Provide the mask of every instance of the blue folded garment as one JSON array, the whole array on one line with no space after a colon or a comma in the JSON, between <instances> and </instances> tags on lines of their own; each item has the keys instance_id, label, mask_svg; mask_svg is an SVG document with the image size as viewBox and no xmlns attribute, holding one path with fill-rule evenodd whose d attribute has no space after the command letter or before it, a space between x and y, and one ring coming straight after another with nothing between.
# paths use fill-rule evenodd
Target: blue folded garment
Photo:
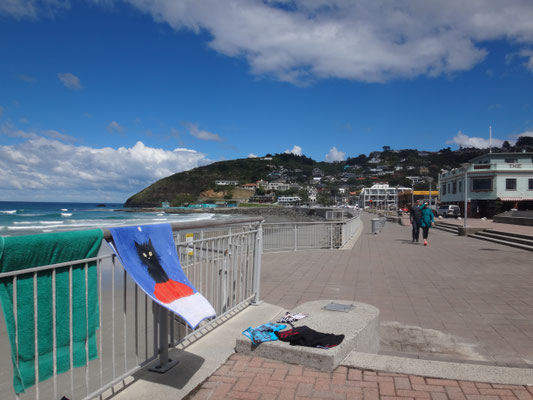
<instances>
[{"instance_id":1,"label":"blue folded garment","mask_svg":"<svg viewBox=\"0 0 533 400\"><path fill-rule=\"evenodd\" d=\"M275 333L276 332L285 329L287 325L281 324L271 323L267 323L254 328L250 327L241 333L249 338L254 346L264 342L279 340Z\"/></svg>"}]
</instances>

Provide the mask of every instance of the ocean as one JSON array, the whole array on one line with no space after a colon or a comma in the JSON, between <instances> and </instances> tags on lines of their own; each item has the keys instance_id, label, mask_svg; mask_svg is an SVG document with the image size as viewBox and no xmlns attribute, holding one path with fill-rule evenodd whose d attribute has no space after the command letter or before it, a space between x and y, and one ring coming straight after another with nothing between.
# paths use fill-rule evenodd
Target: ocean
<instances>
[{"instance_id":1,"label":"ocean","mask_svg":"<svg viewBox=\"0 0 533 400\"><path fill-rule=\"evenodd\" d=\"M127 225L157 223L166 223L180 221L186 221L227 217L222 215L209 213L195 214L166 214L163 210L156 212L126 212L116 211L124 208L122 203L74 203L52 202L20 202L0 201L0 236L14 236L83 229L106 228Z\"/></svg>"}]
</instances>

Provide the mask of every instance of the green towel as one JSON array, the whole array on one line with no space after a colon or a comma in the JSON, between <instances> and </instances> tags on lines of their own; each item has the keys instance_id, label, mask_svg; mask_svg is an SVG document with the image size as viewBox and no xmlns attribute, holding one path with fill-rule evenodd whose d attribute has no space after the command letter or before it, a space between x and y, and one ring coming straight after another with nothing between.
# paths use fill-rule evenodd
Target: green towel
<instances>
[{"instance_id":1,"label":"green towel","mask_svg":"<svg viewBox=\"0 0 533 400\"><path fill-rule=\"evenodd\" d=\"M88 258L96 257L103 237L103 232L97 229L92 230L10 237L0 237L0 273ZM13 309L13 277L0 279L0 296L11 346L14 371L14 387L16 393L23 393L26 389L35 384L35 371L34 286L33 272L17 276L18 364L16 358L15 333L15 321ZM89 360L97 358L96 335L99 323L97 272L96 263L92 262L88 268L88 316L86 312L85 289L86 284L84 264L72 269L72 305L73 367L80 367L86 364L85 343L88 339ZM39 381L43 381L53 376L52 269L37 273L38 351ZM69 270L67 266L56 270L56 320L57 374L70 370Z\"/></svg>"}]
</instances>

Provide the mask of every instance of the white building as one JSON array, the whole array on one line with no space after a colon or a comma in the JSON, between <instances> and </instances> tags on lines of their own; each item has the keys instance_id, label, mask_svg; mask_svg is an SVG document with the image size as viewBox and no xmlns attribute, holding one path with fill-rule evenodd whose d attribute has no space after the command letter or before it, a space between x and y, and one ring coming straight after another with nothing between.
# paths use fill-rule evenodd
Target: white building
<instances>
[{"instance_id":1,"label":"white building","mask_svg":"<svg viewBox=\"0 0 533 400\"><path fill-rule=\"evenodd\" d=\"M308 201L311 203L316 203L317 199L318 190L314 187L309 187L308 190Z\"/></svg>"},{"instance_id":2,"label":"white building","mask_svg":"<svg viewBox=\"0 0 533 400\"><path fill-rule=\"evenodd\" d=\"M375 184L369 188L363 188L359 197L359 206L362 208L369 208L388 209L392 206L397 206L398 202L398 193L406 190L410 190L410 188L400 187L391 187L387 184Z\"/></svg>"},{"instance_id":3,"label":"white building","mask_svg":"<svg viewBox=\"0 0 533 400\"><path fill-rule=\"evenodd\" d=\"M533 153L489 153L470 160L469 165L441 173L439 177L440 183L440 202L444 205L456 204L460 206L463 213L465 196L465 170L466 172L467 204L468 216L481 217L491 217L495 214L512 208L523 209L533 209Z\"/></svg>"},{"instance_id":4,"label":"white building","mask_svg":"<svg viewBox=\"0 0 533 400\"><path fill-rule=\"evenodd\" d=\"M284 182L278 181L274 181L276 182L270 182L267 187L268 190L274 190L285 191L290 189L290 185Z\"/></svg>"},{"instance_id":5,"label":"white building","mask_svg":"<svg viewBox=\"0 0 533 400\"><path fill-rule=\"evenodd\" d=\"M216 180L215 183L216 185L223 186L235 186L239 184L239 181L231 180Z\"/></svg>"},{"instance_id":6,"label":"white building","mask_svg":"<svg viewBox=\"0 0 533 400\"><path fill-rule=\"evenodd\" d=\"M278 198L278 203L284 205L293 205L300 204L301 200L302 199L298 196L282 196Z\"/></svg>"}]
</instances>

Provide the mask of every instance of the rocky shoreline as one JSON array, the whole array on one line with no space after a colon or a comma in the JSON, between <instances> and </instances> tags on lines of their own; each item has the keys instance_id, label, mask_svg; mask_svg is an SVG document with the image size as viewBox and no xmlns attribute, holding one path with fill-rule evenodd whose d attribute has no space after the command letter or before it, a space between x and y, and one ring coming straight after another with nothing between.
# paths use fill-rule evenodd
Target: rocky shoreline
<instances>
[{"instance_id":1,"label":"rocky shoreline","mask_svg":"<svg viewBox=\"0 0 533 400\"><path fill-rule=\"evenodd\" d=\"M239 207L235 208L192 209L192 210L175 209L147 208L131 208L120 210L127 212L159 212L163 211L168 214L191 214L208 213L241 216L260 216L264 218L265 222L269 223L290 222L310 222L325 221L323 209L304 208L270 207Z\"/></svg>"}]
</instances>

